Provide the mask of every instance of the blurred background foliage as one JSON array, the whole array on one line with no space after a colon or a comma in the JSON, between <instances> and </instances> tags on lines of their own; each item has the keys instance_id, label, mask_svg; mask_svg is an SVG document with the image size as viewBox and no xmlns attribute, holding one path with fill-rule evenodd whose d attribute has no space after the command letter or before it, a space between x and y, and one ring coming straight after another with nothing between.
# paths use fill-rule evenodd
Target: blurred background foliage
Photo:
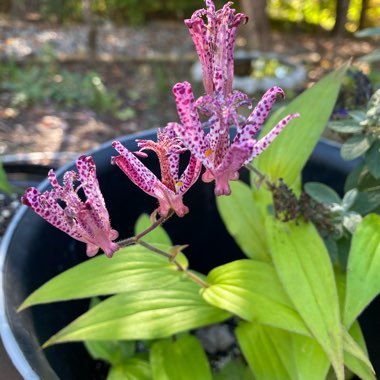
<instances>
[{"instance_id":1,"label":"blurred background foliage","mask_svg":"<svg viewBox=\"0 0 380 380\"><path fill-rule=\"evenodd\" d=\"M201 0L84 0L1 0L0 5L0 12L5 13L23 14L25 10L36 13L44 20L62 23L78 22L86 20L83 10L84 3L90 4L92 13L101 19L119 23L140 24L153 19L175 19L179 20L190 16L192 12L200 7ZM344 13L344 21L346 31L353 32L366 27L378 26L380 22L380 0L269 0L261 2L265 7L272 24L290 28L295 24L309 27L319 25L326 30L333 30L337 17ZM225 1L215 0L217 6L222 5ZM235 1L237 7L242 6L243 1Z\"/></svg>"}]
</instances>

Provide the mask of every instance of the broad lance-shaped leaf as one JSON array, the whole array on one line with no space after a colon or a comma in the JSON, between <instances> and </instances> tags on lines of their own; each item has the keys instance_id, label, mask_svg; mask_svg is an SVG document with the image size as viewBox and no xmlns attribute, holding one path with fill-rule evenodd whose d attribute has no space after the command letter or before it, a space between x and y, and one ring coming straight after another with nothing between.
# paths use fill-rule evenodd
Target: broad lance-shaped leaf
<instances>
[{"instance_id":1,"label":"broad lance-shaped leaf","mask_svg":"<svg viewBox=\"0 0 380 380\"><path fill-rule=\"evenodd\" d=\"M362 222L357 228L353 236L349 256L347 267L347 278L346 295L343 320L345 326L350 327L353 322L370 302L380 293L380 216L374 214L370 214L364 218Z\"/></svg>"},{"instance_id":2,"label":"broad lance-shaped leaf","mask_svg":"<svg viewBox=\"0 0 380 380\"><path fill-rule=\"evenodd\" d=\"M153 380L212 380L211 369L207 357L201 344L195 336L189 335L184 335L175 340L169 339L157 341L152 346L150 352L150 361L152 369Z\"/></svg>"},{"instance_id":3,"label":"broad lance-shaped leaf","mask_svg":"<svg viewBox=\"0 0 380 380\"><path fill-rule=\"evenodd\" d=\"M107 380L152 380L151 371L151 367L148 361L138 357L134 357L125 360L124 362L116 365L113 365L108 373Z\"/></svg>"},{"instance_id":4,"label":"broad lance-shaped leaf","mask_svg":"<svg viewBox=\"0 0 380 380\"><path fill-rule=\"evenodd\" d=\"M283 380L301 380L305 379L312 380L324 380L330 366L330 363L326 355L319 345L314 339L272 327L263 325L255 321L253 322L240 322L236 330L237 340L250 367L257 379L266 380L280 379Z\"/></svg>"},{"instance_id":5,"label":"broad lance-shaped leaf","mask_svg":"<svg viewBox=\"0 0 380 380\"><path fill-rule=\"evenodd\" d=\"M369 360L366 345L358 321L355 321L352 325L348 333L344 326L342 327L343 331L344 353L344 361L345 365L349 370L358 375L360 379L367 380L375 380L374 370ZM344 306L346 287L346 273L343 273L340 269L335 269L335 275L340 305L340 309L342 316L344 311Z\"/></svg>"},{"instance_id":6,"label":"broad lance-shaped leaf","mask_svg":"<svg viewBox=\"0 0 380 380\"><path fill-rule=\"evenodd\" d=\"M287 126L281 133L262 154L253 161L255 166L262 172L269 175L272 180L282 178L288 185L292 185L301 171L313 150L326 126L335 104L342 80L348 67L348 63L341 68L331 73L296 98L286 107L268 120L262 133L264 136L280 120L286 115L299 112L300 116L295 124Z\"/></svg>"},{"instance_id":7,"label":"broad lance-shaped leaf","mask_svg":"<svg viewBox=\"0 0 380 380\"><path fill-rule=\"evenodd\" d=\"M84 342L86 349L90 355L94 359L98 359L103 360L113 365L117 365L125 362L125 360L131 357L135 354L136 342L134 341L120 341L122 340L98 341L92 340L90 341L86 341ZM101 302L100 298L95 297L90 300L90 308L94 307Z\"/></svg>"},{"instance_id":8,"label":"broad lance-shaped leaf","mask_svg":"<svg viewBox=\"0 0 380 380\"><path fill-rule=\"evenodd\" d=\"M260 323L269 325L300 333L300 334L309 335L309 331L300 317L282 286L277 276L273 267L268 263L247 259L235 261L218 267L212 270L208 275L207 280L209 287L202 290L202 295L207 302L215 306L235 314L248 321L259 321Z\"/></svg>"},{"instance_id":9,"label":"broad lance-shaped leaf","mask_svg":"<svg viewBox=\"0 0 380 380\"><path fill-rule=\"evenodd\" d=\"M230 313L214 307L205 302L199 293L200 286L187 278L168 287L143 291L123 293L110 297L79 317L48 340L44 345L45 347L57 343L72 341L95 340L137 340L165 338L178 333L210 324L220 322L230 317Z\"/></svg>"},{"instance_id":10,"label":"broad lance-shaped leaf","mask_svg":"<svg viewBox=\"0 0 380 380\"><path fill-rule=\"evenodd\" d=\"M266 225L273 261L279 278L293 304L314 337L322 347L329 358L339 380L344 378L343 343L341 329L338 294L332 266L329 255L321 238L313 225L301 222L297 224L293 222L284 223L268 216Z\"/></svg>"},{"instance_id":11,"label":"broad lance-shaped leaf","mask_svg":"<svg viewBox=\"0 0 380 380\"><path fill-rule=\"evenodd\" d=\"M258 203L254 201L252 191L249 186L240 181L230 182L231 192L231 196L217 197L217 204L218 210L226 227L235 240L246 255L251 258L268 261L269 259L269 251L266 239L263 223L258 223L261 217Z\"/></svg>"},{"instance_id":12,"label":"broad lance-shaped leaf","mask_svg":"<svg viewBox=\"0 0 380 380\"><path fill-rule=\"evenodd\" d=\"M145 235L142 240L148 243L158 244L157 243L169 246L171 246L172 242L168 234L162 226L158 226L152 231ZM151 226L152 223L150 217L146 214L142 214L138 219L135 225L135 235L139 234Z\"/></svg>"},{"instance_id":13,"label":"broad lance-shaped leaf","mask_svg":"<svg viewBox=\"0 0 380 380\"><path fill-rule=\"evenodd\" d=\"M178 271L176 265L171 263L167 259L152 252L140 246L130 246L120 250L110 259L103 255L92 258L66 271L44 284L30 295L18 309L21 310L33 305L73 299L86 298L101 295L106 295L124 292L153 289L168 286L178 281L183 277L183 273ZM180 253L177 258L183 266L187 268L188 262L184 255ZM169 246L156 245L166 251L170 250Z\"/></svg>"}]
</instances>

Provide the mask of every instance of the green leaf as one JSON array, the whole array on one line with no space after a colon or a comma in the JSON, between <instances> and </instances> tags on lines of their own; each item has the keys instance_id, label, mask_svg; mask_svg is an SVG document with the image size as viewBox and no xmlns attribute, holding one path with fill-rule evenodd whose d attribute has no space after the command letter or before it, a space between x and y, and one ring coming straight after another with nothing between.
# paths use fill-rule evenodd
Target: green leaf
<instances>
[{"instance_id":1,"label":"green leaf","mask_svg":"<svg viewBox=\"0 0 380 380\"><path fill-rule=\"evenodd\" d=\"M133 355L135 350L135 341L85 341L84 343L87 350L90 354L92 358L96 359L100 359L116 365L124 362L125 360Z\"/></svg>"},{"instance_id":2,"label":"green leaf","mask_svg":"<svg viewBox=\"0 0 380 380\"><path fill-rule=\"evenodd\" d=\"M255 380L255 379L251 371L243 361L238 359L234 359L227 363L218 373L214 375L213 380Z\"/></svg>"},{"instance_id":3,"label":"green leaf","mask_svg":"<svg viewBox=\"0 0 380 380\"><path fill-rule=\"evenodd\" d=\"M362 379L376 379L374 374L374 370L369 360L365 345L364 339L361 332L359 324L356 321L351 327L350 332L354 334L358 342L355 341L347 331L344 331L343 337L345 350L344 359L345 364L352 372L356 374Z\"/></svg>"},{"instance_id":4,"label":"green leaf","mask_svg":"<svg viewBox=\"0 0 380 380\"><path fill-rule=\"evenodd\" d=\"M345 349L344 356L344 360L345 366L362 379L374 379L374 374L372 366L369 360L365 342L358 321L355 321L348 332L343 326L344 348ZM346 290L346 273L337 269L335 273L340 304L340 309L343 316L344 311L344 305Z\"/></svg>"},{"instance_id":5,"label":"green leaf","mask_svg":"<svg viewBox=\"0 0 380 380\"><path fill-rule=\"evenodd\" d=\"M243 354L248 363L251 370L256 378L262 380L272 380L276 379L287 380L292 380L293 369L290 367L294 364L289 360L289 355L283 358L282 353L289 353L289 343L284 338L283 331L262 325L256 322L241 322L236 329L236 335ZM285 346L287 350L284 351Z\"/></svg>"},{"instance_id":6,"label":"green leaf","mask_svg":"<svg viewBox=\"0 0 380 380\"><path fill-rule=\"evenodd\" d=\"M308 335L309 333L304 323L294 308L283 288L272 266L266 263L253 260L246 259L235 261L218 267L212 270L208 275L207 280L209 287L202 290L202 295L207 302L215 306L235 314L248 321L257 321L261 323Z\"/></svg>"},{"instance_id":7,"label":"green leaf","mask_svg":"<svg viewBox=\"0 0 380 380\"><path fill-rule=\"evenodd\" d=\"M350 116L358 123L360 123L364 121L367 117L366 113L360 110L352 110L348 112L349 116Z\"/></svg>"},{"instance_id":8,"label":"green leaf","mask_svg":"<svg viewBox=\"0 0 380 380\"><path fill-rule=\"evenodd\" d=\"M369 62L369 63L374 62L380 61L380 48L378 48L374 50L374 51L359 58L359 60Z\"/></svg>"},{"instance_id":9,"label":"green leaf","mask_svg":"<svg viewBox=\"0 0 380 380\"><path fill-rule=\"evenodd\" d=\"M380 179L380 142L378 139L370 148L365 155L365 161L370 172L376 179Z\"/></svg>"},{"instance_id":10,"label":"green leaf","mask_svg":"<svg viewBox=\"0 0 380 380\"><path fill-rule=\"evenodd\" d=\"M7 176L2 164L1 160L0 163L0 191L1 191L9 195L12 194L12 187L9 182L7 178Z\"/></svg>"},{"instance_id":11,"label":"green leaf","mask_svg":"<svg viewBox=\"0 0 380 380\"><path fill-rule=\"evenodd\" d=\"M371 140L368 136L360 134L361 135L355 135L349 138L342 146L341 151L341 155L344 160L352 160L359 157L363 154L370 148L371 144Z\"/></svg>"},{"instance_id":12,"label":"green leaf","mask_svg":"<svg viewBox=\"0 0 380 380\"><path fill-rule=\"evenodd\" d=\"M352 210L357 212L363 215L365 215L379 208L380 204L380 184L378 187L367 191L360 192L357 199L352 207Z\"/></svg>"},{"instance_id":13,"label":"green leaf","mask_svg":"<svg viewBox=\"0 0 380 380\"><path fill-rule=\"evenodd\" d=\"M257 379L266 379L270 380L277 379L286 379L299 380L303 379L314 380L324 380L330 366L330 362L322 349L314 339L268 326L262 325L256 322L240 322L236 330L236 334L244 355L252 371Z\"/></svg>"},{"instance_id":14,"label":"green leaf","mask_svg":"<svg viewBox=\"0 0 380 380\"><path fill-rule=\"evenodd\" d=\"M341 68L331 73L296 98L286 107L281 112L277 113L270 118L266 124L262 135L266 134L274 127L277 122L287 115L293 113L300 113L301 116L288 125L285 129L265 151L260 156L255 159L254 164L259 168L261 172L268 174L272 180L283 178L288 185L292 185L296 180L314 148L326 126L336 101L342 80L349 65L345 65Z\"/></svg>"},{"instance_id":15,"label":"green leaf","mask_svg":"<svg viewBox=\"0 0 380 380\"><path fill-rule=\"evenodd\" d=\"M164 338L178 333L210 324L220 322L230 317L230 314L214 307L205 302L199 293L200 286L186 278L166 288L148 290L123 293L110 297L82 315L52 337L44 345L45 347L56 343L72 341L95 340L139 340Z\"/></svg>"},{"instance_id":16,"label":"green leaf","mask_svg":"<svg viewBox=\"0 0 380 380\"><path fill-rule=\"evenodd\" d=\"M251 258L268 261L269 257L268 248L263 223L258 223L261 217L258 203L253 200L252 191L249 186L240 181L230 182L231 190L231 196L216 197L218 210L227 229L245 254Z\"/></svg>"},{"instance_id":17,"label":"green leaf","mask_svg":"<svg viewBox=\"0 0 380 380\"><path fill-rule=\"evenodd\" d=\"M273 261L279 278L296 309L303 319L311 333L321 346L329 358L332 364L338 379L344 379L343 352L343 343L342 339L338 297L334 274L329 255L323 242L315 228L312 224L290 222L285 224L270 217L267 220L267 228Z\"/></svg>"},{"instance_id":18,"label":"green leaf","mask_svg":"<svg viewBox=\"0 0 380 380\"><path fill-rule=\"evenodd\" d=\"M84 344L88 352L93 359L100 359L116 365L123 362L128 358L133 356L135 352L135 341L96 341L85 341ZM90 303L90 308L94 307L101 302L100 298L94 297Z\"/></svg>"},{"instance_id":19,"label":"green leaf","mask_svg":"<svg viewBox=\"0 0 380 380\"><path fill-rule=\"evenodd\" d=\"M129 358L123 363L118 364L112 366L107 378L107 380L152 380L150 364L145 360L138 358Z\"/></svg>"},{"instance_id":20,"label":"green leaf","mask_svg":"<svg viewBox=\"0 0 380 380\"><path fill-rule=\"evenodd\" d=\"M148 234L143 237L143 240L148 243L158 243L166 245L171 247L172 243L170 237L162 226L159 226ZM146 214L142 214L138 219L135 225L135 235L140 233L150 227L152 223L149 216Z\"/></svg>"},{"instance_id":21,"label":"green leaf","mask_svg":"<svg viewBox=\"0 0 380 380\"><path fill-rule=\"evenodd\" d=\"M108 295L122 292L160 288L171 285L177 282L183 277L183 273L178 271L176 265L170 262L165 258L155 254L140 246L130 246L119 251L110 259L103 255L92 258L68 270L49 281L32 293L22 304L18 310L22 310L33 305L73 299L86 298L101 295ZM187 268L187 260L182 253L176 257ZM167 250L167 246L160 245L160 249Z\"/></svg>"},{"instance_id":22,"label":"green leaf","mask_svg":"<svg viewBox=\"0 0 380 380\"><path fill-rule=\"evenodd\" d=\"M337 193L333 189L326 185L321 183L315 182L307 182L304 187L306 193L312 198L318 202L324 204L332 204L336 203L341 204L341 199Z\"/></svg>"},{"instance_id":23,"label":"green leaf","mask_svg":"<svg viewBox=\"0 0 380 380\"><path fill-rule=\"evenodd\" d=\"M357 121L351 120L344 120L340 121L335 121L331 122L328 124L328 128L336 132L340 133L344 133L348 134L353 133L359 133L363 131L363 126L359 125Z\"/></svg>"},{"instance_id":24,"label":"green leaf","mask_svg":"<svg viewBox=\"0 0 380 380\"><path fill-rule=\"evenodd\" d=\"M342 205L345 211L347 211L351 208L355 201L358 195L358 190L356 188L349 190L344 196L342 201Z\"/></svg>"},{"instance_id":25,"label":"green leaf","mask_svg":"<svg viewBox=\"0 0 380 380\"><path fill-rule=\"evenodd\" d=\"M356 230L353 236L349 255L347 273L347 284L345 305L344 312L344 325L350 327L364 309L380 292L380 216L373 214L366 216Z\"/></svg>"},{"instance_id":26,"label":"green leaf","mask_svg":"<svg viewBox=\"0 0 380 380\"><path fill-rule=\"evenodd\" d=\"M154 343L151 348L150 355L150 361L154 380L211 380L212 376L210 366L207 357L201 344L196 337L189 335L185 335L173 340L162 340Z\"/></svg>"}]
</instances>

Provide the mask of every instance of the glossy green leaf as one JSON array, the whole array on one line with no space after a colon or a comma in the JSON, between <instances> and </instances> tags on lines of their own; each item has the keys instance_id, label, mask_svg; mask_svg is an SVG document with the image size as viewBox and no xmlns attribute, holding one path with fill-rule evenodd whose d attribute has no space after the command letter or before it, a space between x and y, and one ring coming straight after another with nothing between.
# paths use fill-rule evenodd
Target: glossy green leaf
<instances>
[{"instance_id":1,"label":"glossy green leaf","mask_svg":"<svg viewBox=\"0 0 380 380\"><path fill-rule=\"evenodd\" d=\"M258 321L261 323L308 335L309 333L304 323L294 308L283 288L272 266L268 263L246 259L244 260L238 260L215 268L208 275L207 280L209 287L202 290L202 295L207 302L215 306L235 314L248 321Z\"/></svg>"},{"instance_id":2,"label":"glossy green leaf","mask_svg":"<svg viewBox=\"0 0 380 380\"><path fill-rule=\"evenodd\" d=\"M260 221L261 217L258 203L254 201L251 188L247 185L240 181L230 182L231 190L231 196L216 197L218 210L223 221L228 231L233 237L242 250L248 257L268 261L269 255L264 226Z\"/></svg>"},{"instance_id":3,"label":"glossy green leaf","mask_svg":"<svg viewBox=\"0 0 380 380\"><path fill-rule=\"evenodd\" d=\"M170 246L173 244L168 234L162 226L159 226L149 233L143 237L143 240L148 243L158 243ZM135 235L140 233L150 227L152 223L149 216L146 214L142 214L138 219L135 225Z\"/></svg>"},{"instance_id":4,"label":"glossy green leaf","mask_svg":"<svg viewBox=\"0 0 380 380\"><path fill-rule=\"evenodd\" d=\"M292 343L291 348L293 355L293 359L296 365L298 377L301 380L305 379L312 380L325 379L327 373L330 367L330 362L322 348L315 339L314 339L296 334L287 333L291 336Z\"/></svg>"},{"instance_id":5,"label":"glossy green leaf","mask_svg":"<svg viewBox=\"0 0 380 380\"><path fill-rule=\"evenodd\" d=\"M255 380L254 376L248 366L241 360L235 359L226 364L221 370L214 375L213 380Z\"/></svg>"},{"instance_id":6,"label":"glossy green leaf","mask_svg":"<svg viewBox=\"0 0 380 380\"><path fill-rule=\"evenodd\" d=\"M153 380L212 380L211 369L207 357L201 344L197 338L191 335L184 335L174 340L170 339L158 341L152 345L150 353L150 361L152 369Z\"/></svg>"},{"instance_id":7,"label":"glossy green leaf","mask_svg":"<svg viewBox=\"0 0 380 380\"><path fill-rule=\"evenodd\" d=\"M107 380L152 380L151 371L150 365L148 361L138 358L129 358L124 362L117 365L112 366L108 375Z\"/></svg>"},{"instance_id":8,"label":"glossy green leaf","mask_svg":"<svg viewBox=\"0 0 380 380\"><path fill-rule=\"evenodd\" d=\"M360 314L364 309L380 292L380 216L373 214L366 216L355 232L352 239L351 248L349 255L347 273L347 286L344 313L344 322L345 326L350 327L353 322Z\"/></svg>"},{"instance_id":9,"label":"glossy green leaf","mask_svg":"<svg viewBox=\"0 0 380 380\"><path fill-rule=\"evenodd\" d=\"M236 330L236 334L244 355L252 371L257 379L280 380L284 379L301 380L305 379L312 380L324 380L330 366L330 362L322 349L314 339L257 323L258 322L241 322Z\"/></svg>"},{"instance_id":10,"label":"glossy green leaf","mask_svg":"<svg viewBox=\"0 0 380 380\"><path fill-rule=\"evenodd\" d=\"M348 139L342 146L341 151L341 155L343 159L348 160L352 160L359 157L365 153L370 147L372 142L368 136L360 134L361 135L355 135Z\"/></svg>"},{"instance_id":11,"label":"glossy green leaf","mask_svg":"<svg viewBox=\"0 0 380 380\"><path fill-rule=\"evenodd\" d=\"M331 361L338 379L344 379L343 352L343 343L341 333L341 327L338 296L333 269L327 250L314 225L301 222L296 223L292 222L284 223L269 217L266 223L273 261L280 280L293 304L314 337L321 346Z\"/></svg>"},{"instance_id":12,"label":"glossy green leaf","mask_svg":"<svg viewBox=\"0 0 380 380\"><path fill-rule=\"evenodd\" d=\"M291 113L299 113L301 116L291 122L269 147L258 157L254 160L254 164L264 173L269 175L272 180L283 178L285 182L289 185L293 184L296 180L314 148L326 126L335 104L342 80L349 65L345 65L341 68L331 73L300 95L281 111L269 119L265 126L262 136L266 134L282 118Z\"/></svg>"},{"instance_id":13,"label":"glossy green leaf","mask_svg":"<svg viewBox=\"0 0 380 380\"><path fill-rule=\"evenodd\" d=\"M170 262L165 258L151 252L140 246L130 246L119 251L110 259L103 255L92 258L68 270L49 281L36 290L24 301L19 310L33 305L58 301L91 297L100 295L104 295L141 290L153 289L174 284L182 278L183 273L177 271L176 265ZM187 268L187 260L183 254L179 254L176 258ZM168 250L169 247L160 245L163 250Z\"/></svg>"},{"instance_id":14,"label":"glossy green leaf","mask_svg":"<svg viewBox=\"0 0 380 380\"><path fill-rule=\"evenodd\" d=\"M103 360L107 362L111 363L115 365L124 362L128 358L133 356L135 352L135 341L97 341L93 340L91 341L85 341L84 344L88 352L93 359ZM90 308L94 307L101 302L100 298L96 297L91 299Z\"/></svg>"},{"instance_id":15,"label":"glossy green leaf","mask_svg":"<svg viewBox=\"0 0 380 380\"><path fill-rule=\"evenodd\" d=\"M236 334L239 344L244 356L248 363L251 370L256 378L262 380L293 380L292 374L294 372L292 367L294 363L289 360L290 351L289 346L290 341L284 339L283 331L262 325L256 322L242 322L236 329ZM282 353L286 353L286 357L282 356Z\"/></svg>"},{"instance_id":16,"label":"glossy green leaf","mask_svg":"<svg viewBox=\"0 0 380 380\"><path fill-rule=\"evenodd\" d=\"M52 337L46 342L45 346L61 342L89 340L139 340L164 338L174 334L214 323L220 322L228 318L230 314L205 302L199 293L200 286L187 278L168 287L143 291L138 291L118 294L109 298L82 315Z\"/></svg>"},{"instance_id":17,"label":"glossy green leaf","mask_svg":"<svg viewBox=\"0 0 380 380\"><path fill-rule=\"evenodd\" d=\"M324 184L316 182L307 182L304 187L305 191L308 195L319 203L330 204L336 203L341 204L341 199L335 190Z\"/></svg>"},{"instance_id":18,"label":"glossy green leaf","mask_svg":"<svg viewBox=\"0 0 380 380\"><path fill-rule=\"evenodd\" d=\"M365 156L365 161L370 172L376 179L380 179L380 141L376 141L371 147L368 151Z\"/></svg>"}]
</instances>

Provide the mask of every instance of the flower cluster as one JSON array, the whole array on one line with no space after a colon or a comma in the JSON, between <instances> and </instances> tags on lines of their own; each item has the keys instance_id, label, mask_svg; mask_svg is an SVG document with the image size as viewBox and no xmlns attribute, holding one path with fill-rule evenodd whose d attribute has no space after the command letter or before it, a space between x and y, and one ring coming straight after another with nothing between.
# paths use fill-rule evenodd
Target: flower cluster
<instances>
[{"instance_id":1,"label":"flower cluster","mask_svg":"<svg viewBox=\"0 0 380 380\"><path fill-rule=\"evenodd\" d=\"M41 193L34 187L28 188L21 199L24 204L31 208L38 214L54 226L66 233L72 237L87 244L87 256L94 256L100 248L105 252L108 257L112 257L113 253L119 249L119 245L113 242L118 236L118 232L110 228L110 220L96 175L96 169L94 161L91 156L82 156L77 159L76 164L79 173L73 171L69 171L65 173L63 181L63 186L59 185L57 178L53 170L49 171L49 179L52 186L52 190ZM82 189L86 197L86 201L82 201L77 192ZM75 188L75 181L80 181L80 185ZM62 207L61 202L65 203L65 207Z\"/></svg>"},{"instance_id":2,"label":"flower cluster","mask_svg":"<svg viewBox=\"0 0 380 380\"><path fill-rule=\"evenodd\" d=\"M140 151L131 152L118 141L113 142L113 146L119 154L111 160L139 187L148 194L156 198L159 203L158 212L163 218L174 212L181 218L189 211L181 199L198 178L203 165L205 170L201 178L205 182L215 181L215 192L217 196L231 194L229 181L238 179L240 168L251 162L253 158L262 153L291 120L299 114L289 115L282 120L264 137L256 140L256 135L260 130L274 103L278 94L284 97L284 91L277 86L268 90L247 118L238 113L239 106L251 106L249 97L243 93L232 89L234 66L234 49L237 27L247 21L247 17L240 13L236 14L230 1L220 10L216 10L213 1L205 0L206 8L196 11L191 18L185 21L194 42L202 66L205 95L196 99L189 82L177 83L173 89L180 123L172 122L157 133L157 141L136 140ZM95 166L91 157L81 157L77 162L79 176L73 172L66 173L64 177L64 188L59 185L52 171L49 175L54 190L41 194L34 188L28 189L23 198L23 202L52 224L77 239L87 243L87 255L94 255L100 246L109 257L118 249L118 245L112 241L117 237L117 232L111 229L108 213L96 179ZM147 156L146 151L153 151L157 156L160 164L161 180L144 165L138 157L143 158ZM180 155L186 151L190 152L189 162L183 173L179 175ZM82 202L77 193L79 188L83 188L88 201ZM232 126L236 128L237 134L231 140L230 129ZM82 184L78 188L74 189L74 182L78 178ZM56 200L62 200L67 206L63 209Z\"/></svg>"}]
</instances>

